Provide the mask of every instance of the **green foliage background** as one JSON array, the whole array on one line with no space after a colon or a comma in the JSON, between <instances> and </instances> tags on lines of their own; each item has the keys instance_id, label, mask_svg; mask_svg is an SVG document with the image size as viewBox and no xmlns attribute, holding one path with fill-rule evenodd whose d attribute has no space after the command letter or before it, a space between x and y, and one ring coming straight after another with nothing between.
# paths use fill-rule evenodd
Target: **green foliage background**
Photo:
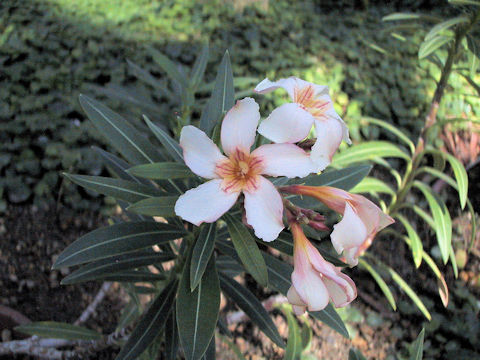
<instances>
[{"instance_id":1,"label":"green foliage background","mask_svg":"<svg viewBox=\"0 0 480 360\"><path fill-rule=\"evenodd\" d=\"M396 10L413 10L429 6L429 2L403 2L404 9L360 2L351 7L342 2L329 4L321 1L257 1L246 7L240 5L249 1L205 0L156 1L150 0L102 1L88 0L31 0L25 1L5 0L0 3L0 144L0 200L0 210L6 207L6 201L17 203L33 200L37 203L53 202L59 197L65 203L78 209L92 208L93 193L83 193L72 186L61 187L60 171L98 175L104 171L100 160L89 147L101 141L85 119L77 100L80 92L102 97L106 93L100 86L129 97L129 92L150 105L149 117L158 122L174 119L179 109L174 97L175 84L170 84L148 54L147 45L155 47L176 62L190 67L203 42L208 41L211 49L206 78L213 81L216 67L226 47L230 51L234 75L243 79L236 87L241 96L247 95L256 82L267 76L274 78L296 75L311 81L329 85L338 110L348 121L354 138L359 139L360 131L368 138L378 138L378 133L371 129L362 129L356 120L362 114L392 121L414 137L421 126L435 87L436 69L426 61L419 63L417 59L418 46L415 42L401 41L390 36L380 18ZM165 93L153 93L152 89L135 81L126 62L127 58L152 73L166 88ZM447 98L445 112L473 114L480 109L478 101L466 95L453 110ZM126 101L111 101L106 103L127 115L134 122L138 122L142 111L129 106L121 107ZM462 87L461 79L453 79L454 86ZM206 99L211 88L205 86L203 90ZM267 98L270 110L277 105ZM413 37L419 42L422 37L420 32Z\"/></svg>"}]
</instances>

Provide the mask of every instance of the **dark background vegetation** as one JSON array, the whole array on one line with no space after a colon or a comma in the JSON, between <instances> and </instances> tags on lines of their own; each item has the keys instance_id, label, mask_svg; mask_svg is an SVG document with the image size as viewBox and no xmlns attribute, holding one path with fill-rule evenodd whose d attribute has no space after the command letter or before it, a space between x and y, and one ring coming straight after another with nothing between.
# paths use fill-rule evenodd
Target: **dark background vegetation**
<instances>
[{"instance_id":1,"label":"dark background vegetation","mask_svg":"<svg viewBox=\"0 0 480 360\"><path fill-rule=\"evenodd\" d=\"M214 79L217 66L226 48L230 52L238 96L250 95L255 83L267 76L272 79L295 75L310 81L329 85L337 110L348 122L354 140L379 138L380 134L376 128L363 128L358 121L359 116L371 116L390 121L416 139L427 112L439 73L429 62L417 60L418 44L424 34L420 30L403 41L391 36L381 17L395 11L420 11L447 15L451 11L445 1L373 1L275 1L181 0L177 1L129 0L122 1L68 0L2 0L0 6L0 214L5 213L11 229L18 229L16 234L5 235L6 228L0 222L0 238L12 245L9 254L20 256L38 240L50 241L45 229L28 231L20 221L42 221L43 212L52 217L52 207L60 207L71 215L61 217L62 228L54 234L57 244L44 253L40 268L46 274L52 261L50 256L65 246L62 232L72 239L103 221L89 214L76 224L75 214L112 211L112 200L79 188L63 180L61 172L97 175L106 173L99 157L91 149L92 144L106 148L106 142L95 133L78 103L78 94L83 93L99 98L138 125L143 111L159 124L174 120L180 109L175 89L150 56L147 47L152 46L186 68L192 65L203 44L208 41L210 45L210 62L193 117L197 119L211 88L208 83ZM441 334L429 342L432 359L442 356L434 347L441 343L441 353L458 353L458 348L467 348L467 357L478 351L479 323L472 320L479 316L475 296L460 282L451 280L454 297L448 310L438 308L427 330ZM464 81L453 75L448 94L444 99L440 115L478 116L480 105L478 98L462 91ZM148 71L166 88L162 93L136 80L127 59ZM421 322L418 312L407 300L398 304L403 315L412 317L400 325L404 328ZM263 102L264 116L282 101L269 96L256 99ZM47 320L47 311L37 318L38 308L24 311L35 320ZM431 308L440 300L428 292L422 299ZM399 329L398 338L410 341L415 333ZM12 261L14 269L21 269L22 262L35 260ZM27 309L30 297L16 303ZM44 296L60 295L59 290L44 292ZM33 205L33 213L13 205L29 206ZM418 274L412 268L404 273L413 278ZM379 246L378 251L388 253L392 248ZM41 283L29 290L41 292ZM134 106L138 99L149 106ZM35 269L31 268L26 273L34 277ZM429 279L420 277L418 286ZM345 313L346 320L355 315Z\"/></svg>"}]
</instances>

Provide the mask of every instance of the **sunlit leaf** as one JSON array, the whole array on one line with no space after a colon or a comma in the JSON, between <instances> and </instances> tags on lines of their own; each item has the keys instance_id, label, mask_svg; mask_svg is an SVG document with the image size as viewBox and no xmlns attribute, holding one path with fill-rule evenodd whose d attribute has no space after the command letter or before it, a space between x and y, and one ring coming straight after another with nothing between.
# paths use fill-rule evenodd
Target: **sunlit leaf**
<instances>
[{"instance_id":1,"label":"sunlit leaf","mask_svg":"<svg viewBox=\"0 0 480 360\"><path fill-rule=\"evenodd\" d=\"M364 269L367 270L374 279L384 294L393 310L396 310L396 304L395 299L390 289L386 283L380 275L365 259L361 258L359 258L359 266Z\"/></svg>"},{"instance_id":2,"label":"sunlit leaf","mask_svg":"<svg viewBox=\"0 0 480 360\"><path fill-rule=\"evenodd\" d=\"M443 36L439 35L423 42L420 46L418 54L418 59L422 59L428 56L441 47L448 43L454 39L452 36Z\"/></svg>"},{"instance_id":3,"label":"sunlit leaf","mask_svg":"<svg viewBox=\"0 0 480 360\"><path fill-rule=\"evenodd\" d=\"M374 159L379 157L384 158L392 157L397 158L402 158L406 160L410 159L409 155L399 148L398 146L386 141L371 141L367 142L364 142L348 148L336 154L333 158L332 166L344 167L348 165Z\"/></svg>"},{"instance_id":4,"label":"sunlit leaf","mask_svg":"<svg viewBox=\"0 0 480 360\"><path fill-rule=\"evenodd\" d=\"M423 358L423 346L425 329L423 327L422 330L413 344L413 353L412 360L422 360Z\"/></svg>"},{"instance_id":5,"label":"sunlit leaf","mask_svg":"<svg viewBox=\"0 0 480 360\"><path fill-rule=\"evenodd\" d=\"M395 217L400 221L407 231L408 236L410 240L410 244L412 252L414 263L417 269L421 265L423 249L423 245L421 240L417 233L413 227L407 219L400 214L396 214Z\"/></svg>"},{"instance_id":6,"label":"sunlit leaf","mask_svg":"<svg viewBox=\"0 0 480 360\"><path fill-rule=\"evenodd\" d=\"M170 217L175 216L174 208L175 204L178 199L178 196L163 196L161 197L153 197L141 200L127 207L127 210L135 213L150 216Z\"/></svg>"},{"instance_id":7,"label":"sunlit leaf","mask_svg":"<svg viewBox=\"0 0 480 360\"><path fill-rule=\"evenodd\" d=\"M285 354L282 360L296 360L300 359L300 357L302 350L302 340L299 326L297 321L292 314L291 311L285 310L284 312L287 318L288 327L288 331L287 346L285 350Z\"/></svg>"}]
</instances>

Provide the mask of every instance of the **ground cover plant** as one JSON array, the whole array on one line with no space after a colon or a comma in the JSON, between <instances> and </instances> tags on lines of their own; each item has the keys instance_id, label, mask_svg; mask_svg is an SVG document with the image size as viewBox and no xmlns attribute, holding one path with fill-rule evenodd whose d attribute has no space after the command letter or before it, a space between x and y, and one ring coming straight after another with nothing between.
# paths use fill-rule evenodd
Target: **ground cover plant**
<instances>
[{"instance_id":1,"label":"ground cover plant","mask_svg":"<svg viewBox=\"0 0 480 360\"><path fill-rule=\"evenodd\" d=\"M325 297L309 294L301 285L306 273L319 289L318 276L335 306L342 307L353 300L355 287L340 268L357 264L372 276L394 310L398 302L387 282L392 281L400 287L427 319L431 320L431 306L413 290L394 268L369 251L357 259L370 245L376 232L392 222L389 216L373 215L377 220L370 224L372 213L362 216L362 207L367 206L373 214L387 213L397 220L396 227L383 231L391 239L398 238L411 248L413 262L417 268L425 262L438 280L438 288L444 307L448 304L449 290L442 272L429 254L432 243L424 244L418 222L410 223L415 213L435 232L439 257L444 264L450 261L456 278L458 256L452 244L451 215L444 202L427 184L437 177L458 191L459 205L470 210L472 238L467 248L474 247L475 213L467 195L468 181L464 166L453 156L438 150L437 134L447 122L459 126L455 111L462 107L464 118L474 112L475 101L465 104L466 95L447 92L447 106L443 92L450 80L464 79L456 85L463 87L467 82L475 91L476 59L473 33L479 15L472 3L459 18L433 20L438 24L428 29L418 55L431 61L437 68L426 66L438 78L426 124L413 123L410 130L419 133L418 138L374 117L358 117L348 109L359 102L347 100L346 106L334 107L322 89L297 86L301 80L262 81L254 89L260 94L282 87L290 93L292 103L274 93L261 111L266 119L261 122L252 152L233 150L229 137L242 142L225 123L239 131L235 118L256 118L254 99L244 96L253 92L237 92L235 101L235 83L239 88L253 83L251 77L235 82L228 52L224 56L211 85L203 83L211 47L202 46L190 68L180 66L158 50L149 47L148 52L161 71L148 71L130 60L127 65L143 85L137 85L137 89L149 89L148 97L139 98L128 88L109 85L91 90L122 102L122 109L134 106L144 113L144 122L130 122L104 105L86 96L81 97L80 104L98 132L110 143L109 152L99 148L94 150L115 178L66 174L67 178L92 191L115 198L123 211L109 226L86 235L70 246L56 261L56 268L84 264L64 279L64 284L95 280L119 281L131 297L117 331L103 337L84 328L58 323L35 323L18 329L33 335L55 337L67 330L76 333L59 346L83 346L83 350L57 352L56 346L46 346L53 356L75 357L80 352L94 351L100 347L124 344L119 358L154 358L160 350L175 358L179 343L186 358L212 357L214 349L213 336L218 314L217 300L219 288L248 315L272 341L281 347L283 341L248 285L241 290L233 277L245 272L262 285L287 295L294 313L299 314L308 308L314 316L348 337L346 328ZM309 328L297 323L289 306L281 307L288 321L289 331L284 357L297 359L310 342L301 340ZM206 226L223 214L194 211L209 200L212 212L219 194L192 199L192 192L219 181L228 194L222 213L234 206L217 224ZM203 170L208 163L203 150L189 149L189 145L205 137L189 124L199 126L224 151L228 159L212 148L207 152L216 162L215 176ZM277 195L255 195L257 188L264 189L273 183L284 197L282 203L288 227L277 240L270 242L282 230L280 204L275 213L259 211L265 201L272 207ZM303 131L281 133L276 125L281 119L305 117L305 111L317 119L324 116L336 120L328 125L316 120L297 122L288 127ZM175 109L174 115L157 118L156 99L148 87L165 94L168 109ZM284 161L292 161L287 172L279 164L267 162L269 151L282 155L284 144L295 150ZM363 232L347 228L358 221L366 228L361 242L345 242L339 234ZM355 145L336 150L340 142L349 138L336 111L348 117ZM384 17L385 21L419 20L419 15L397 13ZM217 337L228 343L228 331L219 317ZM412 348L414 356L422 356L423 330ZM409 27L403 24L392 29L397 40L406 41L403 31ZM313 174L300 181L283 178L264 180L260 175L270 176L305 177L309 171ZM370 193L384 211L375 207L357 193ZM208 317L196 317L199 308L212 310ZM145 293L150 294L150 306L137 300ZM293 253L296 272L285 262ZM153 74L163 72L169 76L163 83ZM319 202L343 216L341 222ZM331 245L322 232L332 228ZM159 239L141 239L153 232L159 233ZM378 54L386 51L375 44L368 44ZM377 164L371 176L367 160ZM203 185L195 174L204 178L215 177ZM153 263L166 262L168 266L145 267ZM145 287L131 284L142 281L153 285ZM305 155L309 153L314 165L307 165ZM267 165L255 165L262 155ZM349 357L362 357L353 348ZM164 338L159 323L167 325ZM304 141L314 123L315 131ZM352 190L352 194L330 188ZM240 204L233 206L240 192ZM292 117L291 110L302 110ZM137 324L131 334L130 323ZM331 105L325 114L324 103ZM42 344L52 344L48 338Z\"/></svg>"}]
</instances>

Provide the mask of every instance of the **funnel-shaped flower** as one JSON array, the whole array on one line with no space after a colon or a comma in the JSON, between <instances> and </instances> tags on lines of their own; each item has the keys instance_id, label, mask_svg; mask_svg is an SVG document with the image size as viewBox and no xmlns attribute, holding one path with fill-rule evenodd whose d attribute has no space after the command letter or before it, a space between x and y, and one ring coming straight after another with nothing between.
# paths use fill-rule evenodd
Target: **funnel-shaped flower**
<instances>
[{"instance_id":1,"label":"funnel-shaped flower","mask_svg":"<svg viewBox=\"0 0 480 360\"><path fill-rule=\"evenodd\" d=\"M294 239L294 270L292 274L292 285L287 294L287 298L293 306L293 310L297 315L301 315L307 308L311 311L318 311L324 309L330 300L334 303L335 307L344 307L356 298L356 287L353 281L338 268L325 260L318 251L305 236L300 226L296 221L291 224L291 229Z\"/></svg>"},{"instance_id":2,"label":"funnel-shaped flower","mask_svg":"<svg viewBox=\"0 0 480 360\"><path fill-rule=\"evenodd\" d=\"M180 141L186 165L197 175L211 180L181 195L174 206L177 215L197 226L204 222L210 223L215 221L232 207L243 191L247 223L253 227L256 236L266 241L273 241L284 227L282 218L283 206L281 197L274 185L262 175L296 177L304 177L313 171L312 163L307 153L294 144L270 144L261 146L252 152L249 151L255 141L256 130L260 117L258 104L251 97L240 100L226 115L221 126L221 141L223 149L228 157L224 156L213 142L204 132L193 126L185 126L181 131Z\"/></svg>"},{"instance_id":3,"label":"funnel-shaped flower","mask_svg":"<svg viewBox=\"0 0 480 360\"><path fill-rule=\"evenodd\" d=\"M335 152L343 140L350 144L347 126L334 110L332 101L328 93L328 87L314 84L295 77L285 79L281 79L275 82L265 79L257 85L254 91L264 94L281 87L286 90L293 102L282 105L274 110L259 126L259 133L276 143L296 143L307 137L313 125L315 125L317 139L311 150L311 157L316 166L316 170L320 171L329 165Z\"/></svg>"},{"instance_id":4,"label":"funnel-shaped flower","mask_svg":"<svg viewBox=\"0 0 480 360\"><path fill-rule=\"evenodd\" d=\"M343 214L342 220L334 226L334 230L331 234L331 240L334 247L339 254L343 253L347 263L353 266L358 265L358 258L371 244L377 232L394 222L392 218L386 214L372 202L363 196L356 194L351 194L343 190L326 186L321 186L317 187L309 186L294 185L282 188L281 190L289 193L314 197L336 212Z\"/></svg>"}]
</instances>

